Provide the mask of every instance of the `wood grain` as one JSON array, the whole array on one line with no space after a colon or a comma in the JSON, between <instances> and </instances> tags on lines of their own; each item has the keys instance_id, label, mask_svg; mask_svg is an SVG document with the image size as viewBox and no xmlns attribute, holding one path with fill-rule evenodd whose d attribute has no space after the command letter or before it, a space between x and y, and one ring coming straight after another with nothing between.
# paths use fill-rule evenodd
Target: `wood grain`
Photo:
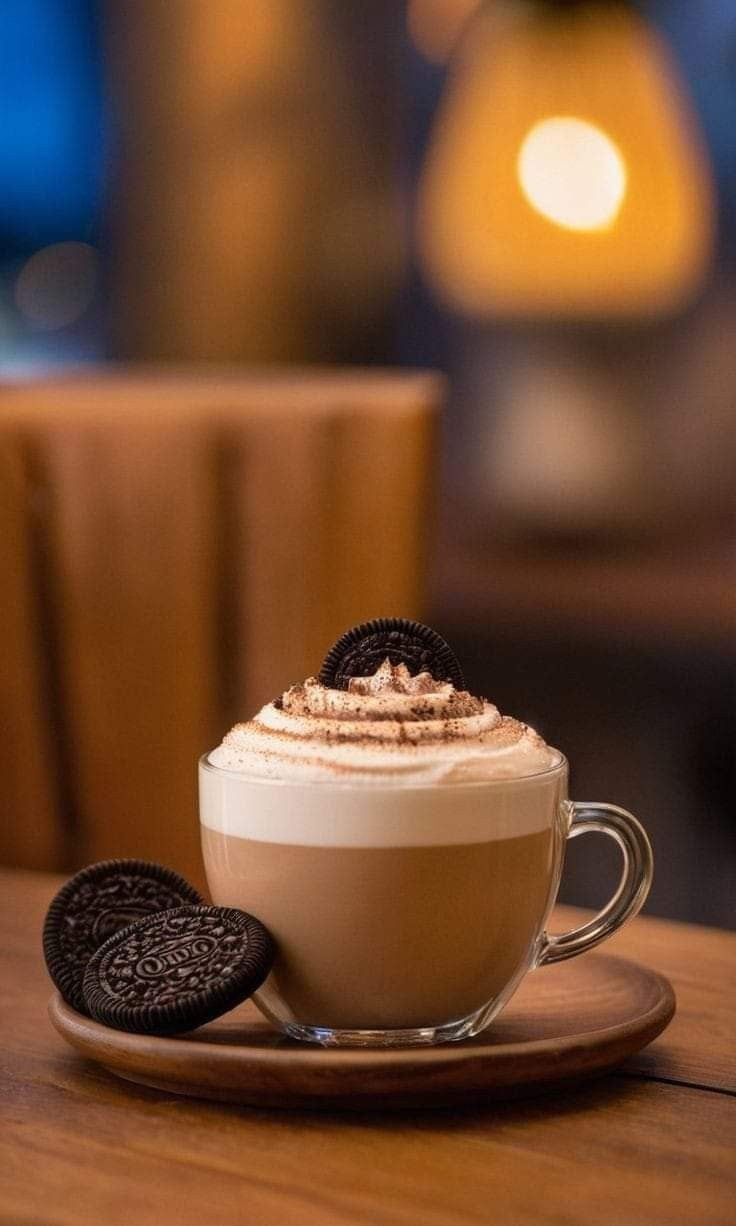
<instances>
[{"instance_id":1,"label":"wood grain","mask_svg":"<svg viewBox=\"0 0 736 1226\"><path fill-rule=\"evenodd\" d=\"M58 641L64 685L64 712L73 748L78 831L77 856L80 863L121 855L165 860L184 873L200 880L196 801L192 765L217 737L215 638L213 633L214 579L212 543L216 534L213 476L206 432L196 423L141 418L138 412L116 421L75 426L63 421L37 433L37 446L53 505L53 557Z\"/></svg>"},{"instance_id":2,"label":"wood grain","mask_svg":"<svg viewBox=\"0 0 736 1226\"><path fill-rule=\"evenodd\" d=\"M401 609L421 605L422 581L428 549L434 431L418 400L407 398L400 411L384 421L385 439L376 430L369 412L354 401L342 418L336 436L334 475L338 514L332 517L332 552L336 569L331 580L335 610L341 632L359 621L377 616L400 615ZM347 584L337 582L337 576L346 572L351 578Z\"/></svg>"},{"instance_id":3,"label":"wood grain","mask_svg":"<svg viewBox=\"0 0 736 1226\"><path fill-rule=\"evenodd\" d=\"M52 725L53 696L49 686L48 663L38 601L38 568L44 560L36 553L36 522L48 512L40 492L34 485L22 431L9 429L0 432L0 624L2 636L0 672L0 776L4 782L0 794L0 862L29 867L61 870L67 861L66 834L61 796L57 788Z\"/></svg>"},{"instance_id":4,"label":"wood grain","mask_svg":"<svg viewBox=\"0 0 736 1226\"><path fill-rule=\"evenodd\" d=\"M606 944L606 951L640 960L667 976L676 987L677 1012L671 1025L652 1047L632 1058L626 1067L632 1072L736 1093L736 1048L734 1020L736 1011L736 933L700 926L652 918L627 925ZM558 908L558 927L561 919L580 913L571 908Z\"/></svg>"},{"instance_id":5,"label":"wood grain","mask_svg":"<svg viewBox=\"0 0 736 1226\"><path fill-rule=\"evenodd\" d=\"M321 1049L285 1038L267 1025L251 1001L188 1036L167 1039L115 1031L77 1013L55 993L48 1008L53 1026L72 1047L127 1080L185 1095L263 1107L399 1110L408 1107L441 1107L532 1095L562 1088L608 1071L655 1038L671 1020L675 1001L668 981L630 961L596 954L529 975L500 1019L483 1033L463 1043L402 1050L345 1050Z\"/></svg>"},{"instance_id":6,"label":"wood grain","mask_svg":"<svg viewBox=\"0 0 736 1226\"><path fill-rule=\"evenodd\" d=\"M250 1110L177 1098L121 1082L80 1059L53 1032L44 1013L50 987L40 957L38 935L45 909L59 878L0 872L0 973L6 991L0 998L0 1040L3 1052L3 1089L0 1100L0 1214L4 1221L53 1223L59 1226L127 1226L132 1219L144 1226L200 1226L204 1215L224 1226L248 1220L267 1226L384 1226L461 1226L492 1221L521 1226L533 1222L575 1226L685 1226L730 1224L736 1190L732 1148L736 1105L731 1095L636 1078L611 1077L583 1088L532 1101L434 1113L414 1111L395 1116ZM693 993L715 970L721 983L729 973L736 937L668 924L639 919L626 932L629 951L650 962L672 927L676 991L689 979ZM724 1032L731 1015L716 999L705 1009L702 1024ZM695 960L712 940L713 957L706 969ZM681 1050L688 1048L687 1018L679 1020ZM560 926L581 916L566 912L560 916ZM652 1053L667 1040L669 1031L652 1045Z\"/></svg>"},{"instance_id":7,"label":"wood grain","mask_svg":"<svg viewBox=\"0 0 736 1226\"><path fill-rule=\"evenodd\" d=\"M247 427L230 426L228 501L228 519L238 557L239 581L233 588L237 636L244 646L233 662L239 710L256 709L291 684L290 678L308 676L324 652L322 645L329 634L330 601L322 598L327 580L330 501L324 495L324 479L329 475L326 445L327 423L319 415L309 413L294 417L257 416Z\"/></svg>"}]
</instances>

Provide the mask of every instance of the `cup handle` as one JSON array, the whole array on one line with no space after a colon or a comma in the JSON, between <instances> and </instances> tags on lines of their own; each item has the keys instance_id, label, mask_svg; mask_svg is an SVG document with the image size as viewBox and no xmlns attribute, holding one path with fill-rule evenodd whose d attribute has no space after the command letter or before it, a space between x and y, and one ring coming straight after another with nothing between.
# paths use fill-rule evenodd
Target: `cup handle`
<instances>
[{"instance_id":1,"label":"cup handle","mask_svg":"<svg viewBox=\"0 0 736 1226\"><path fill-rule=\"evenodd\" d=\"M638 913L648 894L653 874L653 862L651 845L645 831L637 819L624 809L605 803L572 802L572 818L567 838L571 839L590 832L605 833L618 844L623 854L623 871L617 890L605 907L593 918L579 927L559 935L542 933L536 965L540 966L573 957L592 948L610 936L625 922Z\"/></svg>"}]
</instances>

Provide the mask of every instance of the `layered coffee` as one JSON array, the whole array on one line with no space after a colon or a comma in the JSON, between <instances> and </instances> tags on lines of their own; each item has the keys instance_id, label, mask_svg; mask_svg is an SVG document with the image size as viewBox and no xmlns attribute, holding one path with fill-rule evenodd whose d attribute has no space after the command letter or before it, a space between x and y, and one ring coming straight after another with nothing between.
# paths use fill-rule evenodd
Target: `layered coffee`
<instances>
[{"instance_id":1,"label":"layered coffee","mask_svg":"<svg viewBox=\"0 0 736 1226\"><path fill-rule=\"evenodd\" d=\"M213 900L248 910L268 925L280 950L271 976L255 999L278 1022L333 1029L409 1029L438 1026L468 1016L508 989L529 964L557 886L566 821L564 760L526 725L501 715L493 704L424 673L415 676L386 660L371 677L352 677L346 689L332 689L312 679L290 689L248 723L236 726L205 762L200 776L203 850Z\"/></svg>"},{"instance_id":2,"label":"layered coffee","mask_svg":"<svg viewBox=\"0 0 736 1226\"><path fill-rule=\"evenodd\" d=\"M251 908L275 936L280 954L269 981L257 998L266 1011L282 1020L278 997L293 1018L308 1026L338 1028L416 1028L434 1026L471 1014L500 993L526 959L545 916L554 854L553 829L481 843L383 848L289 845L252 841L204 829L204 845L212 894L221 904Z\"/></svg>"}]
</instances>

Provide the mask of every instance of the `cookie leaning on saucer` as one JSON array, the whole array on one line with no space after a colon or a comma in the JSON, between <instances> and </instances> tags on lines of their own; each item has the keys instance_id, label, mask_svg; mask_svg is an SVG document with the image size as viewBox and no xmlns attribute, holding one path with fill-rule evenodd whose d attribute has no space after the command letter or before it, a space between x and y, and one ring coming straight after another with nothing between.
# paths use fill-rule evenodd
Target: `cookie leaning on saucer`
<instances>
[{"instance_id":1,"label":"cookie leaning on saucer","mask_svg":"<svg viewBox=\"0 0 736 1226\"><path fill-rule=\"evenodd\" d=\"M83 985L86 1007L93 1019L118 1029L139 1033L165 1035L189 1031L223 1014L247 998L263 983L273 964L276 948L269 931L254 917L238 909L203 905L179 907L136 922L114 934L96 952L87 965Z\"/></svg>"},{"instance_id":2,"label":"cookie leaning on saucer","mask_svg":"<svg viewBox=\"0 0 736 1226\"><path fill-rule=\"evenodd\" d=\"M53 899L46 916L43 931L43 951L49 974L67 1003L80 1012L86 1012L82 984L87 963L99 947L114 933L137 919L185 904L202 904L203 900L195 889L176 872L158 864L136 859L116 859L98 862L80 871L67 882Z\"/></svg>"},{"instance_id":3,"label":"cookie leaning on saucer","mask_svg":"<svg viewBox=\"0 0 736 1226\"><path fill-rule=\"evenodd\" d=\"M465 681L459 661L446 641L436 631L421 623L403 618L378 618L360 624L345 632L328 651L319 674L319 680L325 687L346 690L352 677L372 676L387 657L392 665L405 664L412 676L426 671L439 682L449 682L458 690L466 690Z\"/></svg>"}]
</instances>

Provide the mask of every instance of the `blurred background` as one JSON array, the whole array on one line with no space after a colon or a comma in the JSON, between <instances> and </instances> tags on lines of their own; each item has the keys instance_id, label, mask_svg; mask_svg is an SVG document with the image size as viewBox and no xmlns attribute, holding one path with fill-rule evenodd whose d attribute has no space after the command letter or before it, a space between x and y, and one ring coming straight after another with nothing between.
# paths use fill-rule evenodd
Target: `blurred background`
<instances>
[{"instance_id":1,"label":"blurred background","mask_svg":"<svg viewBox=\"0 0 736 1226\"><path fill-rule=\"evenodd\" d=\"M64 871L105 854L152 855L198 877L194 762L230 724L318 665L333 638L354 621L385 614L420 616L444 632L463 659L471 687L532 724L571 758L573 796L615 801L639 814L653 837L657 867L649 913L736 928L736 343L736 9L727 1L620 0L176 0L4 0L0 17L0 608L3 638L0 861ZM591 906L607 895L616 874L606 847L587 839L571 844L562 898Z\"/></svg>"}]
</instances>

